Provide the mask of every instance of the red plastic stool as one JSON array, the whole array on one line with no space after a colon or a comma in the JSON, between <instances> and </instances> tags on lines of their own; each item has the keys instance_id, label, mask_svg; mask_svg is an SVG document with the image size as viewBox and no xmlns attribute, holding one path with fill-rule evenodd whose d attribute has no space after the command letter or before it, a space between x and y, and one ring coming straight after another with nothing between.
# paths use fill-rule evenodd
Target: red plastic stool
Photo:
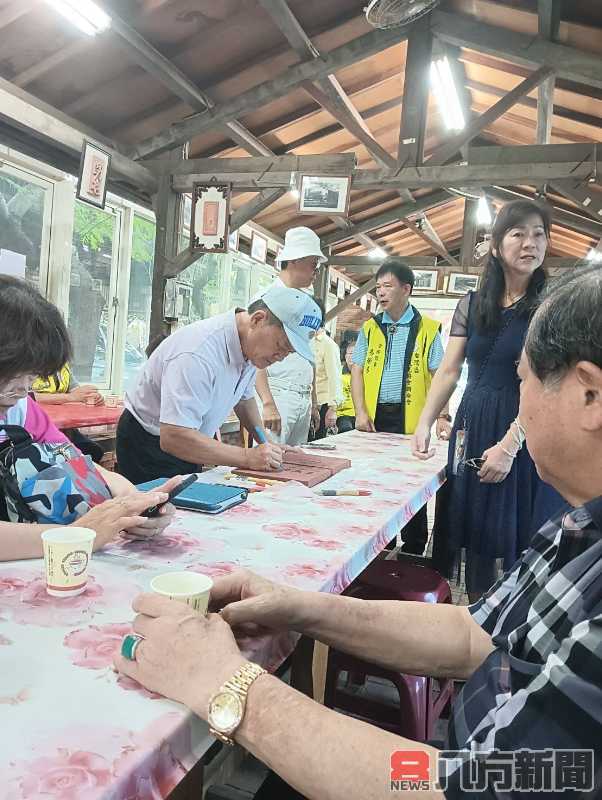
<instances>
[{"instance_id":1,"label":"red plastic stool","mask_svg":"<svg viewBox=\"0 0 602 800\"><path fill-rule=\"evenodd\" d=\"M434 724L453 697L453 681L402 674L373 665L336 650L330 649L326 679L324 701L325 706L342 710L387 730L417 741L427 741L432 738ZM439 573L430 567L408 561L379 560L372 563L346 591L346 595L369 600L407 600L420 602L451 603L451 591L448 583ZM382 679L396 687L395 702L384 702L374 690L378 685L369 686L369 677ZM340 686L341 672L346 672L352 685Z\"/></svg>"}]
</instances>

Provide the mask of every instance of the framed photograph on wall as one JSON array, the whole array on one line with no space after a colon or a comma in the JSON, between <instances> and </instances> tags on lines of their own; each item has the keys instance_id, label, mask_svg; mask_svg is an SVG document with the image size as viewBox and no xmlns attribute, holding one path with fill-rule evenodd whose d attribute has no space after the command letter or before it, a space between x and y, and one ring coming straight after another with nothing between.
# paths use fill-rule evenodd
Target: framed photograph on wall
<instances>
[{"instance_id":1,"label":"framed photograph on wall","mask_svg":"<svg viewBox=\"0 0 602 800\"><path fill-rule=\"evenodd\" d=\"M251 258L266 264L268 246L268 241L266 237L253 230L251 240Z\"/></svg>"},{"instance_id":2,"label":"framed photograph on wall","mask_svg":"<svg viewBox=\"0 0 602 800\"><path fill-rule=\"evenodd\" d=\"M238 251L239 247L239 228L234 231L230 232L228 239L228 250L233 250Z\"/></svg>"},{"instance_id":3,"label":"framed photograph on wall","mask_svg":"<svg viewBox=\"0 0 602 800\"><path fill-rule=\"evenodd\" d=\"M299 213L334 214L346 215L348 210L351 178L347 176L343 177L325 176L323 177L302 175L299 190Z\"/></svg>"},{"instance_id":4,"label":"framed photograph on wall","mask_svg":"<svg viewBox=\"0 0 602 800\"><path fill-rule=\"evenodd\" d=\"M455 273L451 273L449 276L448 287L447 289L448 293L454 294L463 295L470 291L476 291L478 287L480 276L475 274Z\"/></svg>"},{"instance_id":5,"label":"framed photograph on wall","mask_svg":"<svg viewBox=\"0 0 602 800\"><path fill-rule=\"evenodd\" d=\"M231 185L199 184L194 184L192 195L191 250L195 252L208 253L227 252L229 236L229 211L231 192Z\"/></svg>"},{"instance_id":6,"label":"framed photograph on wall","mask_svg":"<svg viewBox=\"0 0 602 800\"><path fill-rule=\"evenodd\" d=\"M111 155L96 145L84 139L80 165L76 195L79 199L101 209L105 207L107 188L107 179L111 162Z\"/></svg>"},{"instance_id":7,"label":"framed photograph on wall","mask_svg":"<svg viewBox=\"0 0 602 800\"><path fill-rule=\"evenodd\" d=\"M413 269L414 277L415 277L414 290L427 291L437 291L438 270L422 269Z\"/></svg>"}]
</instances>

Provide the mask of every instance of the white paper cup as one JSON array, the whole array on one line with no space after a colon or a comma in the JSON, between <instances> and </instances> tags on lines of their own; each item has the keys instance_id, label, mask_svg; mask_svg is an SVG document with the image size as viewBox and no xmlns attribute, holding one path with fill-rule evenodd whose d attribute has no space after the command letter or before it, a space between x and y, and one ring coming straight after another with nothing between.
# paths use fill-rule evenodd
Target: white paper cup
<instances>
[{"instance_id":1,"label":"white paper cup","mask_svg":"<svg viewBox=\"0 0 602 800\"><path fill-rule=\"evenodd\" d=\"M189 571L164 573L153 578L150 583L151 590L155 593L190 605L194 610L203 615L207 613L210 592L213 585L212 579L205 575Z\"/></svg>"},{"instance_id":2,"label":"white paper cup","mask_svg":"<svg viewBox=\"0 0 602 800\"><path fill-rule=\"evenodd\" d=\"M43 546L46 571L47 593L52 596L59 597L69 597L81 594L85 591L88 577L88 568L92 553L93 543L96 536L95 531L83 527L69 526L44 531L41 535Z\"/></svg>"},{"instance_id":3,"label":"white paper cup","mask_svg":"<svg viewBox=\"0 0 602 800\"><path fill-rule=\"evenodd\" d=\"M117 395L107 395L104 401L106 407L114 408L118 407L121 398Z\"/></svg>"}]
</instances>

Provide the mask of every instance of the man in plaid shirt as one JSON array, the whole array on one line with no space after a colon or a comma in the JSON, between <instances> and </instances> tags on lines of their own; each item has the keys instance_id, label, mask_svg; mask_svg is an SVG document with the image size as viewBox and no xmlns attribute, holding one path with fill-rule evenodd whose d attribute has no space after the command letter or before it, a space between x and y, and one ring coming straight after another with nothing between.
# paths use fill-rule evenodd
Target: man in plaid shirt
<instances>
[{"instance_id":1,"label":"man in plaid shirt","mask_svg":"<svg viewBox=\"0 0 602 800\"><path fill-rule=\"evenodd\" d=\"M566 511L541 529L515 566L478 602L470 607L410 602L369 601L279 587L246 571L216 580L211 601L223 613L193 622L175 602L147 594L136 600L135 630L146 637L137 650L137 663L118 658L117 667L150 689L187 703L200 717L207 718L210 697L245 662L228 627L251 622L273 630L292 629L392 670L466 680L466 684L454 704L445 751L411 741L326 709L269 675L261 675L250 687L243 717L232 734L237 742L269 765L308 798L339 800L390 798L520 798L525 796L602 798L602 269L576 270L544 299L531 324L519 368L521 387L520 419L541 478L554 486L568 502Z\"/></svg>"}]
</instances>

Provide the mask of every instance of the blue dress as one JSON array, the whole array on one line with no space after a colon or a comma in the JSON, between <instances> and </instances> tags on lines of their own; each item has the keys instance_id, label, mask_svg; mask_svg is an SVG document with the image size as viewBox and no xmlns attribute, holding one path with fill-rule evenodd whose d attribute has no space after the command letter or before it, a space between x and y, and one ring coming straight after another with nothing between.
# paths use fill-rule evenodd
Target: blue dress
<instances>
[{"instance_id":1,"label":"blue dress","mask_svg":"<svg viewBox=\"0 0 602 800\"><path fill-rule=\"evenodd\" d=\"M533 534L566 503L553 488L541 481L526 446L519 452L507 477L500 484L480 483L476 470L466 466L453 475L453 467L457 430L465 430L465 459L481 457L483 452L501 440L518 414L519 404L519 382L516 371L528 325L528 315L520 313L516 305L502 311L501 327L492 333L478 331L474 321L474 292L458 303L450 335L466 336L467 384L454 424L449 447L446 489L437 508L433 550L434 564L450 578L458 574L462 556L466 559L465 581L468 592L484 592L496 581L498 568L509 569L528 545Z\"/></svg>"}]
</instances>

